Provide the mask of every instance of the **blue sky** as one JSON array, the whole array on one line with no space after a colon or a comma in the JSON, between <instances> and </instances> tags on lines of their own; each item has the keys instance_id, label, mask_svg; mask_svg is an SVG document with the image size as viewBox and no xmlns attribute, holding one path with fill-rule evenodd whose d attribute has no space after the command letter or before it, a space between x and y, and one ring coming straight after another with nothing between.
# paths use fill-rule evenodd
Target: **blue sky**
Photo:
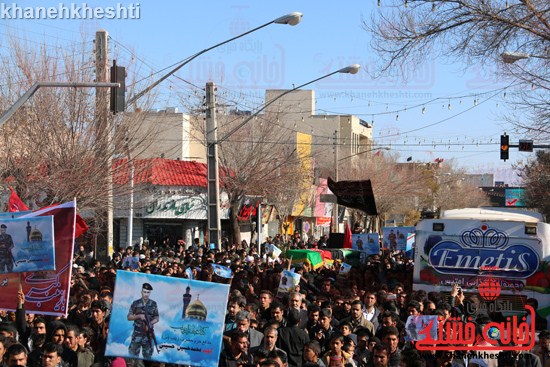
<instances>
[{"instance_id":1,"label":"blue sky","mask_svg":"<svg viewBox=\"0 0 550 367\"><path fill-rule=\"evenodd\" d=\"M362 19L368 20L377 6L376 0L353 0L345 2L293 1L286 0L272 1L160 1L145 0L139 2L139 19L116 20L94 19L0 19L0 39L4 40L10 34L30 40L64 44L73 42L91 41L97 29L107 29L111 38L111 51L121 66L133 59L140 64L138 79L160 70L202 50L290 12L299 11L305 15L298 26L271 25L223 47L211 51L178 71L180 79L171 78L158 89L157 107L180 106L181 96L199 94L207 81L212 79L218 86L218 93L228 104L237 101L241 109L252 109L262 103L265 88L288 89L353 63L360 63L364 69L357 75L326 79L311 86L316 92L318 113L354 114L374 124L373 136L377 144L392 147L392 151L400 154L402 162L410 155L414 161L432 161L437 158L454 159L457 165L475 173L487 172L494 173L496 179L514 183L515 178L510 169L514 161L528 158L530 153L519 153L515 147L510 150L511 161L499 161L499 135L507 130L513 144L519 139L501 121L507 110L505 95L513 92L504 88L513 81L499 79L490 74L498 69L483 71L477 68L464 71L462 65L443 64L440 60L428 60L416 70L405 70L402 77L373 79L370 72L378 60L369 45L369 35L362 27ZM90 7L126 6L137 3L121 0L86 1ZM43 0L39 1L13 1L19 6L59 6L60 2ZM61 2L66 7L72 2Z\"/></svg>"}]
</instances>

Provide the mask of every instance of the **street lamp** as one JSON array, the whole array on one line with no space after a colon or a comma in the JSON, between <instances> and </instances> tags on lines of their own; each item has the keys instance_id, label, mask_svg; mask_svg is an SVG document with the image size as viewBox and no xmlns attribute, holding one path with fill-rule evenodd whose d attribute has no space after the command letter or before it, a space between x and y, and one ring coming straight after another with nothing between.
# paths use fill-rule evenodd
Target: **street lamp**
<instances>
[{"instance_id":1,"label":"street lamp","mask_svg":"<svg viewBox=\"0 0 550 367\"><path fill-rule=\"evenodd\" d=\"M233 41L272 24L287 24L292 26L296 25L301 21L303 14L299 12L293 12L277 18L273 20L227 40L209 47L190 56L185 59L180 63L176 67L149 86L142 91L138 93L127 101L126 106L130 106L162 82L175 73L184 66L203 54L213 49ZM130 153L128 150L128 159L131 171L130 174L130 191L131 189L130 206L128 224L128 238L127 240L128 246L132 245L133 209L133 184L134 168Z\"/></svg>"},{"instance_id":2,"label":"street lamp","mask_svg":"<svg viewBox=\"0 0 550 367\"><path fill-rule=\"evenodd\" d=\"M298 24L301 21L303 14L299 12L293 12L286 15L282 16L262 25L241 34L222 42L207 48L192 55L183 60L183 61L168 73L136 95L129 100L128 99L127 106L128 106L136 102L140 98L176 72L184 66L203 54L213 49L233 41L272 24L285 24L293 26Z\"/></svg>"},{"instance_id":3,"label":"street lamp","mask_svg":"<svg viewBox=\"0 0 550 367\"><path fill-rule=\"evenodd\" d=\"M546 56L542 56L523 53L515 52L503 52L501 55L503 62L508 64L512 64L519 60L533 58L547 59L550 57Z\"/></svg>"},{"instance_id":4,"label":"street lamp","mask_svg":"<svg viewBox=\"0 0 550 367\"><path fill-rule=\"evenodd\" d=\"M207 107L206 116L207 167L207 179L208 183L207 190L208 224L209 242L215 244L219 249L219 244L221 227L219 209L219 176L218 145L226 140L272 104L286 95L313 83L339 73L346 74L356 74L360 69L360 64L353 64L330 73L305 83L284 92L266 103L254 113L218 140L217 135L218 128L217 124L215 106L215 86L213 82L206 83L206 103Z\"/></svg>"},{"instance_id":5,"label":"street lamp","mask_svg":"<svg viewBox=\"0 0 550 367\"><path fill-rule=\"evenodd\" d=\"M501 54L501 57L504 63L510 64L514 63L519 60L523 59L527 59L531 56L530 55L523 53L505 52Z\"/></svg>"},{"instance_id":6,"label":"street lamp","mask_svg":"<svg viewBox=\"0 0 550 367\"><path fill-rule=\"evenodd\" d=\"M286 95L313 83L339 73L346 74L356 74L360 70L361 66L358 64L354 64L330 73L300 85L284 92L266 103L252 115L234 128L221 138L216 141L218 144L226 140L236 132L257 116L268 107L275 102ZM207 128L207 135L209 131Z\"/></svg>"}]
</instances>

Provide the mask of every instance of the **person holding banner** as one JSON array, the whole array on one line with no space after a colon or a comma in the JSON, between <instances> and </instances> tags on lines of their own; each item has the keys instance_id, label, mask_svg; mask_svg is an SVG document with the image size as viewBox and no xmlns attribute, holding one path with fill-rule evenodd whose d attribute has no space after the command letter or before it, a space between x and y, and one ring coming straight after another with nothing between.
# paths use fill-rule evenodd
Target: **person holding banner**
<instances>
[{"instance_id":1,"label":"person holding banner","mask_svg":"<svg viewBox=\"0 0 550 367\"><path fill-rule=\"evenodd\" d=\"M127 316L128 321L134 321L134 328L129 349L130 354L137 357L142 350L144 359L150 359L153 352L153 343L157 344L153 328L155 324L159 322L159 315L157 303L149 298L153 289L150 283L143 283L140 299L133 301Z\"/></svg>"},{"instance_id":2,"label":"person holding banner","mask_svg":"<svg viewBox=\"0 0 550 367\"><path fill-rule=\"evenodd\" d=\"M15 264L15 260L12 253L12 249L14 248L14 243L11 235L6 233L7 227L4 223L0 227L0 273L8 273L12 272Z\"/></svg>"}]
</instances>

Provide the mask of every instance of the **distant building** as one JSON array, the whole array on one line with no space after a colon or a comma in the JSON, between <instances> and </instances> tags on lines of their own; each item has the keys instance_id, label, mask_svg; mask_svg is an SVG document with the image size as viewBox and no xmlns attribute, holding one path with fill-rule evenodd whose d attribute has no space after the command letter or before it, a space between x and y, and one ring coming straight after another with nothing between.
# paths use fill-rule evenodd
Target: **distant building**
<instances>
[{"instance_id":1,"label":"distant building","mask_svg":"<svg viewBox=\"0 0 550 367\"><path fill-rule=\"evenodd\" d=\"M479 187L487 187L494 186L494 174L490 173L485 173L483 174L467 174L463 175L465 183Z\"/></svg>"}]
</instances>

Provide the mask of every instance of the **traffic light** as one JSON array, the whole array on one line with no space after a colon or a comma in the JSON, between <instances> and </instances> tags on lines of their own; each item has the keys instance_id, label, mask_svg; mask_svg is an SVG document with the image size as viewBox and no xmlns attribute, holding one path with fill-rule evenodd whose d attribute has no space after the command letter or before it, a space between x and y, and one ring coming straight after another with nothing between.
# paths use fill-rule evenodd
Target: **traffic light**
<instances>
[{"instance_id":1,"label":"traffic light","mask_svg":"<svg viewBox=\"0 0 550 367\"><path fill-rule=\"evenodd\" d=\"M509 136L507 135L501 135L500 150L500 159L504 160L505 161L509 159Z\"/></svg>"},{"instance_id":2,"label":"traffic light","mask_svg":"<svg viewBox=\"0 0 550 367\"><path fill-rule=\"evenodd\" d=\"M518 150L522 152L533 152L533 140L524 140L520 139L519 142Z\"/></svg>"},{"instance_id":3,"label":"traffic light","mask_svg":"<svg viewBox=\"0 0 550 367\"><path fill-rule=\"evenodd\" d=\"M125 111L125 93L126 89L125 86L126 72L125 67L117 66L115 60L113 60L113 65L110 69L111 75L111 82L116 83L120 83L120 87L115 87L111 88L110 99L110 111L114 113L123 112Z\"/></svg>"}]
</instances>

